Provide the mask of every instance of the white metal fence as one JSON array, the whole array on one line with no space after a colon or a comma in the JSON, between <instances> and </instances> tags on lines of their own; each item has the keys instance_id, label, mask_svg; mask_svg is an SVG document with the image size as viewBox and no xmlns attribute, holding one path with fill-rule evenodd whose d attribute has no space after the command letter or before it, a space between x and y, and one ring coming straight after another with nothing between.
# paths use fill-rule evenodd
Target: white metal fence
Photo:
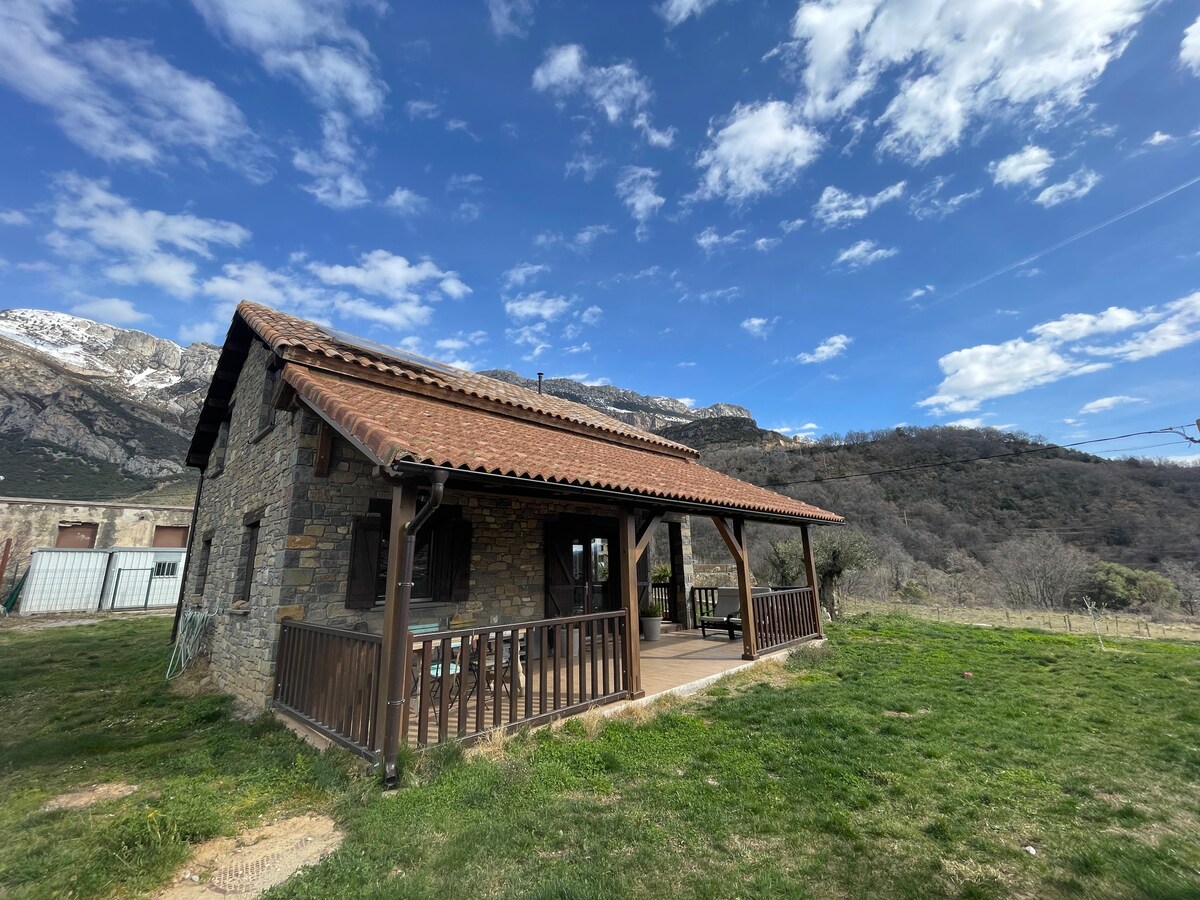
<instances>
[{"instance_id":1,"label":"white metal fence","mask_svg":"<svg viewBox=\"0 0 1200 900\"><path fill-rule=\"evenodd\" d=\"M182 549L158 548L100 550L82 549L40 549L34 551L28 577L19 602L19 612L24 615L44 613L139 610L173 606L177 602L183 571L186 551Z\"/></svg>"}]
</instances>

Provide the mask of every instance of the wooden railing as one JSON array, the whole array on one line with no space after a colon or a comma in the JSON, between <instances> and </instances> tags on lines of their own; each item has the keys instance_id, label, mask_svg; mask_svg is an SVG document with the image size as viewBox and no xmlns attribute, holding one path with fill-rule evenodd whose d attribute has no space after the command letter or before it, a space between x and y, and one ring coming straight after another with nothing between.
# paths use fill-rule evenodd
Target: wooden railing
<instances>
[{"instance_id":1,"label":"wooden railing","mask_svg":"<svg viewBox=\"0 0 1200 900\"><path fill-rule=\"evenodd\" d=\"M365 756L372 757L375 741L375 716L379 687L381 636L327 627L286 619L281 624L276 667L274 702L277 707L338 743Z\"/></svg>"},{"instance_id":2,"label":"wooden railing","mask_svg":"<svg viewBox=\"0 0 1200 900\"><path fill-rule=\"evenodd\" d=\"M402 721L402 739L420 746L452 739L470 740L490 731L539 724L592 707L626 698L629 692L625 662L625 611L619 611L413 635L410 654L408 715Z\"/></svg>"},{"instance_id":3,"label":"wooden railing","mask_svg":"<svg viewBox=\"0 0 1200 900\"><path fill-rule=\"evenodd\" d=\"M673 585L656 583L651 585L649 602L650 608L667 621L672 621L672 605L671 600Z\"/></svg>"},{"instance_id":4,"label":"wooden railing","mask_svg":"<svg viewBox=\"0 0 1200 900\"><path fill-rule=\"evenodd\" d=\"M759 654L820 635L820 625L812 591L809 587L779 589L766 593L752 595L756 644Z\"/></svg>"}]
</instances>

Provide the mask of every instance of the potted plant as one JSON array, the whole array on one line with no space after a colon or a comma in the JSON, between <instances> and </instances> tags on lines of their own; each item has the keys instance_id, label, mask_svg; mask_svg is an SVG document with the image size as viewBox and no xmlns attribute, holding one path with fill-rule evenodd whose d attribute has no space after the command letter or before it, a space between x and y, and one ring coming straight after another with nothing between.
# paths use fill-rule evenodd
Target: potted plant
<instances>
[{"instance_id":1,"label":"potted plant","mask_svg":"<svg viewBox=\"0 0 1200 900\"><path fill-rule=\"evenodd\" d=\"M648 642L660 641L662 617L657 609L647 602L642 604L639 610L639 618L644 639Z\"/></svg>"}]
</instances>

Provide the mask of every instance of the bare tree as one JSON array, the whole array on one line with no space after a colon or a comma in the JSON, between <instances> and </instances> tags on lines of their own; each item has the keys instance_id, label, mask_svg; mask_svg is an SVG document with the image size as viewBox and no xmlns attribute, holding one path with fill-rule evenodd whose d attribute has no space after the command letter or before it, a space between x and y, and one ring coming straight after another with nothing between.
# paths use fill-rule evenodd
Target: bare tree
<instances>
[{"instance_id":1,"label":"bare tree","mask_svg":"<svg viewBox=\"0 0 1200 900\"><path fill-rule=\"evenodd\" d=\"M1169 560L1162 565L1162 574L1174 584L1179 593L1181 607L1190 615L1196 615L1198 606L1200 606L1200 572L1196 568L1174 560Z\"/></svg>"},{"instance_id":2,"label":"bare tree","mask_svg":"<svg viewBox=\"0 0 1200 900\"><path fill-rule=\"evenodd\" d=\"M996 554L994 566L1002 595L1013 606L1051 608L1064 606L1077 587L1089 561L1088 555L1048 534L1037 535L1010 540L1001 545Z\"/></svg>"}]
</instances>

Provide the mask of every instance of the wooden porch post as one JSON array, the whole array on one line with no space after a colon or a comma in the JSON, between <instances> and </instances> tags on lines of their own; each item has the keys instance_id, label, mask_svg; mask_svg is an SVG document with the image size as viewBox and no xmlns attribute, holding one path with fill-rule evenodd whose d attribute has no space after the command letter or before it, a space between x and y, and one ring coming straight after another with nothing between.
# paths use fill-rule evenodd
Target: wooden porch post
<instances>
[{"instance_id":1,"label":"wooden porch post","mask_svg":"<svg viewBox=\"0 0 1200 900\"><path fill-rule=\"evenodd\" d=\"M637 545L635 517L632 509L622 507L619 514L621 595L626 614L626 631L624 643L625 667L628 687L634 700L646 695L641 686L637 564L636 549Z\"/></svg>"},{"instance_id":2,"label":"wooden porch post","mask_svg":"<svg viewBox=\"0 0 1200 900\"><path fill-rule=\"evenodd\" d=\"M646 695L641 683L638 599L639 598L638 563L649 545L653 530L663 520L663 512L655 513L638 529L634 511L627 507L622 507L619 514L620 570L622 602L626 611L625 665L632 699L638 699Z\"/></svg>"},{"instance_id":3,"label":"wooden porch post","mask_svg":"<svg viewBox=\"0 0 1200 900\"><path fill-rule=\"evenodd\" d=\"M822 610L820 602L819 589L816 573L810 533L810 526L805 522L801 527L802 547L807 580L811 589L813 609L818 631L818 637L824 637L823 630Z\"/></svg>"},{"instance_id":4,"label":"wooden porch post","mask_svg":"<svg viewBox=\"0 0 1200 900\"><path fill-rule=\"evenodd\" d=\"M375 713L375 749L382 752L384 724L386 720L387 692L392 664L403 664L405 643L401 642L398 649L399 660L393 661L392 654L397 652L395 642L390 639L400 625L407 631L407 610L399 610L400 592L399 583L404 567L404 556L406 545L404 526L415 517L417 490L410 481L392 486L391 518L388 539L387 579L379 682L377 686L378 698Z\"/></svg>"},{"instance_id":5,"label":"wooden porch post","mask_svg":"<svg viewBox=\"0 0 1200 900\"><path fill-rule=\"evenodd\" d=\"M748 552L745 535L743 519L727 519L720 517L712 517L713 521L734 558L737 569L742 625L743 647L743 659L754 660L758 656L757 633L755 626Z\"/></svg>"}]
</instances>

